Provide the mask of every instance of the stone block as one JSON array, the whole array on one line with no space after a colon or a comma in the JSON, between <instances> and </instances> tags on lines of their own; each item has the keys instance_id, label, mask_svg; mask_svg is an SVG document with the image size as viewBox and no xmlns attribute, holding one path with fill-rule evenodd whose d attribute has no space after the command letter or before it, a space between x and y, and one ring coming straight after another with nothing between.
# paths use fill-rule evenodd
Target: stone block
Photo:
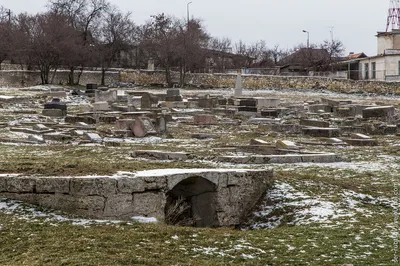
<instances>
[{"instance_id":1,"label":"stone block","mask_svg":"<svg viewBox=\"0 0 400 266\"><path fill-rule=\"evenodd\" d=\"M256 102L256 106L260 111L260 109L269 108L276 108L278 107L280 103L280 99L273 99L269 98L255 97Z\"/></svg>"},{"instance_id":2,"label":"stone block","mask_svg":"<svg viewBox=\"0 0 400 266\"><path fill-rule=\"evenodd\" d=\"M202 114L204 115L196 115L194 118L194 123L198 125L213 125L217 124L217 117L213 115L206 115Z\"/></svg>"},{"instance_id":3,"label":"stone block","mask_svg":"<svg viewBox=\"0 0 400 266\"><path fill-rule=\"evenodd\" d=\"M100 218L104 217L105 199L104 197L100 196L86 196L82 197L74 197L72 206L76 205L75 206L76 210L72 210L73 212L78 214L79 215L96 218Z\"/></svg>"},{"instance_id":4,"label":"stone block","mask_svg":"<svg viewBox=\"0 0 400 266\"><path fill-rule=\"evenodd\" d=\"M6 176L2 175L0 175L0 192L5 192L9 191L7 189L6 178L7 180Z\"/></svg>"},{"instance_id":5,"label":"stone block","mask_svg":"<svg viewBox=\"0 0 400 266\"><path fill-rule=\"evenodd\" d=\"M140 178L135 178L123 177L118 179L117 180L117 188L119 193L128 194L136 193L145 191L145 182L144 180Z\"/></svg>"},{"instance_id":6,"label":"stone block","mask_svg":"<svg viewBox=\"0 0 400 266\"><path fill-rule=\"evenodd\" d=\"M34 135L29 135L28 138L29 141L32 141L38 143L45 143L44 139L41 137Z\"/></svg>"},{"instance_id":7,"label":"stone block","mask_svg":"<svg viewBox=\"0 0 400 266\"><path fill-rule=\"evenodd\" d=\"M56 109L44 109L42 110L42 114L43 116L54 117L61 117L66 116L66 112L64 110Z\"/></svg>"},{"instance_id":8,"label":"stone block","mask_svg":"<svg viewBox=\"0 0 400 266\"><path fill-rule=\"evenodd\" d=\"M36 124L32 126L33 130L40 131L46 131L51 129L46 126L42 124Z\"/></svg>"},{"instance_id":9,"label":"stone block","mask_svg":"<svg viewBox=\"0 0 400 266\"><path fill-rule=\"evenodd\" d=\"M265 131L270 131L283 133L290 134L298 134L302 132L302 126L301 126L297 124L260 124L259 127L260 130Z\"/></svg>"},{"instance_id":10,"label":"stone block","mask_svg":"<svg viewBox=\"0 0 400 266\"><path fill-rule=\"evenodd\" d=\"M218 138L218 136L214 134L208 134L198 133L194 133L196 134L192 134L191 137L191 138L198 139L202 139L200 140L207 139L213 139Z\"/></svg>"},{"instance_id":11,"label":"stone block","mask_svg":"<svg viewBox=\"0 0 400 266\"><path fill-rule=\"evenodd\" d=\"M33 178L26 177L12 176L8 176L6 179L6 183L7 187L6 191L10 193L33 193L35 188L36 180Z\"/></svg>"},{"instance_id":12,"label":"stone block","mask_svg":"<svg viewBox=\"0 0 400 266\"><path fill-rule=\"evenodd\" d=\"M140 138L145 137L148 135L153 134L153 135L157 134L157 132L152 122L149 118L144 118L146 117L142 118L136 118L134 124L130 126L131 131L133 132L134 136Z\"/></svg>"},{"instance_id":13,"label":"stone block","mask_svg":"<svg viewBox=\"0 0 400 266\"><path fill-rule=\"evenodd\" d=\"M378 141L374 139L342 139L348 144L354 146L376 146L378 145Z\"/></svg>"},{"instance_id":14,"label":"stone block","mask_svg":"<svg viewBox=\"0 0 400 266\"><path fill-rule=\"evenodd\" d=\"M47 177L46 177L40 177L36 179L36 192L39 193L56 193L67 194L69 193L70 179L68 178Z\"/></svg>"},{"instance_id":15,"label":"stone block","mask_svg":"<svg viewBox=\"0 0 400 266\"><path fill-rule=\"evenodd\" d=\"M47 134L43 134L43 138L44 140L55 141L69 141L73 139L74 138L70 135L63 134L61 133L49 133Z\"/></svg>"},{"instance_id":16,"label":"stone block","mask_svg":"<svg viewBox=\"0 0 400 266\"><path fill-rule=\"evenodd\" d=\"M336 116L341 117L350 117L355 116L354 114L354 110L350 109L352 108L346 107L336 107L338 108L334 108L334 114L335 112Z\"/></svg>"},{"instance_id":17,"label":"stone block","mask_svg":"<svg viewBox=\"0 0 400 266\"><path fill-rule=\"evenodd\" d=\"M116 121L116 128L119 130L130 130L131 126L135 123L135 120L133 119L120 119Z\"/></svg>"},{"instance_id":18,"label":"stone block","mask_svg":"<svg viewBox=\"0 0 400 266\"><path fill-rule=\"evenodd\" d=\"M316 127L329 128L330 125L329 122L317 120L307 119L301 119L300 121L300 125L311 127Z\"/></svg>"},{"instance_id":19,"label":"stone block","mask_svg":"<svg viewBox=\"0 0 400 266\"><path fill-rule=\"evenodd\" d=\"M246 98L244 99L240 99L236 101L236 105L243 107L253 107L257 108L257 100L253 98Z\"/></svg>"},{"instance_id":20,"label":"stone block","mask_svg":"<svg viewBox=\"0 0 400 266\"><path fill-rule=\"evenodd\" d=\"M260 113L262 117L273 117L277 118L285 115L291 110L287 108L275 108L273 109L262 109Z\"/></svg>"},{"instance_id":21,"label":"stone block","mask_svg":"<svg viewBox=\"0 0 400 266\"><path fill-rule=\"evenodd\" d=\"M333 107L337 107L348 104L350 104L353 102L350 100L335 100L323 98L321 98L321 100L322 104L326 104L331 106Z\"/></svg>"},{"instance_id":22,"label":"stone block","mask_svg":"<svg viewBox=\"0 0 400 266\"><path fill-rule=\"evenodd\" d=\"M375 107L372 107L366 108L362 110L362 114L363 118L392 118L395 114L395 108L392 106L379 106Z\"/></svg>"},{"instance_id":23,"label":"stone block","mask_svg":"<svg viewBox=\"0 0 400 266\"><path fill-rule=\"evenodd\" d=\"M178 89L169 89L168 88L166 97L171 97L180 96L181 94L180 95L180 90Z\"/></svg>"},{"instance_id":24,"label":"stone block","mask_svg":"<svg viewBox=\"0 0 400 266\"><path fill-rule=\"evenodd\" d=\"M166 194L159 192L147 192L143 193L133 193L133 205L134 215L137 216L154 217L161 221L165 218L164 210L166 202Z\"/></svg>"},{"instance_id":25,"label":"stone block","mask_svg":"<svg viewBox=\"0 0 400 266\"><path fill-rule=\"evenodd\" d=\"M324 112L328 113L332 112L332 107L330 105L322 104L313 104L315 105L310 105L308 106L309 110L309 112L314 113L319 113Z\"/></svg>"},{"instance_id":26,"label":"stone block","mask_svg":"<svg viewBox=\"0 0 400 266\"><path fill-rule=\"evenodd\" d=\"M394 135L396 134L398 130L397 131L397 126L395 125L388 125L384 128L383 133L386 135Z\"/></svg>"},{"instance_id":27,"label":"stone block","mask_svg":"<svg viewBox=\"0 0 400 266\"><path fill-rule=\"evenodd\" d=\"M118 218L123 219L128 219L133 216L134 216L134 211L133 198L132 194L126 194L122 195L118 195L112 196L106 198L104 210L103 215L104 218L108 218L108 217L112 219Z\"/></svg>"},{"instance_id":28,"label":"stone block","mask_svg":"<svg viewBox=\"0 0 400 266\"><path fill-rule=\"evenodd\" d=\"M217 107L218 103L218 100L215 98L201 98L197 100L199 109L200 108L213 108Z\"/></svg>"},{"instance_id":29,"label":"stone block","mask_svg":"<svg viewBox=\"0 0 400 266\"><path fill-rule=\"evenodd\" d=\"M94 112L109 111L111 110L111 106L107 103L109 102L96 102L94 103L93 104L93 110Z\"/></svg>"},{"instance_id":30,"label":"stone block","mask_svg":"<svg viewBox=\"0 0 400 266\"><path fill-rule=\"evenodd\" d=\"M310 127L306 127L308 128L303 128L302 131L304 135L315 137L323 137L328 138L339 137L340 135L340 129L338 128L328 128Z\"/></svg>"},{"instance_id":31,"label":"stone block","mask_svg":"<svg viewBox=\"0 0 400 266\"><path fill-rule=\"evenodd\" d=\"M90 196L94 195L103 196L107 196L116 194L117 188L117 183L116 179L109 178L105 177L81 177L77 178L71 178L70 192L72 195L85 196Z\"/></svg>"},{"instance_id":32,"label":"stone block","mask_svg":"<svg viewBox=\"0 0 400 266\"><path fill-rule=\"evenodd\" d=\"M132 131L130 130L114 130L113 133L115 137L126 138L130 138L134 137L134 135Z\"/></svg>"},{"instance_id":33,"label":"stone block","mask_svg":"<svg viewBox=\"0 0 400 266\"><path fill-rule=\"evenodd\" d=\"M265 141L258 139L253 139L250 141L250 145L270 145L272 144Z\"/></svg>"},{"instance_id":34,"label":"stone block","mask_svg":"<svg viewBox=\"0 0 400 266\"><path fill-rule=\"evenodd\" d=\"M46 97L59 98L63 98L67 97L67 95L65 91L49 91L51 92L46 92L42 94L42 95Z\"/></svg>"},{"instance_id":35,"label":"stone block","mask_svg":"<svg viewBox=\"0 0 400 266\"><path fill-rule=\"evenodd\" d=\"M352 133L350 134L351 138L356 139L371 139L371 137L363 134L357 133Z\"/></svg>"},{"instance_id":36,"label":"stone block","mask_svg":"<svg viewBox=\"0 0 400 266\"><path fill-rule=\"evenodd\" d=\"M95 102L116 102L118 98L117 94L117 90L113 90L105 91L96 90L95 93Z\"/></svg>"},{"instance_id":37,"label":"stone block","mask_svg":"<svg viewBox=\"0 0 400 266\"><path fill-rule=\"evenodd\" d=\"M325 139L325 142L329 144L334 144L339 145L344 144L346 143L342 140L337 138L329 138Z\"/></svg>"},{"instance_id":38,"label":"stone block","mask_svg":"<svg viewBox=\"0 0 400 266\"><path fill-rule=\"evenodd\" d=\"M102 143L103 141L103 140L98 134L94 133L85 133L85 135L86 139L90 140L92 142L98 143Z\"/></svg>"},{"instance_id":39,"label":"stone block","mask_svg":"<svg viewBox=\"0 0 400 266\"><path fill-rule=\"evenodd\" d=\"M103 123L110 124L116 123L117 119L117 117L113 116L99 116L99 122Z\"/></svg>"},{"instance_id":40,"label":"stone block","mask_svg":"<svg viewBox=\"0 0 400 266\"><path fill-rule=\"evenodd\" d=\"M68 116L65 118L65 122L67 123L74 124L78 122L83 122L89 124L96 124L96 119L91 116Z\"/></svg>"},{"instance_id":41,"label":"stone block","mask_svg":"<svg viewBox=\"0 0 400 266\"><path fill-rule=\"evenodd\" d=\"M283 140L278 140L276 143L276 148L279 149L297 150L301 149L301 147L296 145L297 144L291 141Z\"/></svg>"}]
</instances>

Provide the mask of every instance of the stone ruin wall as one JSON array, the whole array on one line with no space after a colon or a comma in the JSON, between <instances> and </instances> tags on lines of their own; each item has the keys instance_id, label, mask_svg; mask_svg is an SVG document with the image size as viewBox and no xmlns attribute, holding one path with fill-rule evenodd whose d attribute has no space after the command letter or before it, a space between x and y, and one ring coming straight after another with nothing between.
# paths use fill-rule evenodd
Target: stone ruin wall
<instances>
[{"instance_id":1,"label":"stone ruin wall","mask_svg":"<svg viewBox=\"0 0 400 266\"><path fill-rule=\"evenodd\" d=\"M0 87L14 87L33 86L41 84L40 73L39 71L32 71L10 70L0 71ZM80 84L83 85L91 83L100 84L101 82L101 72L97 71L84 71L81 76L80 80ZM68 84L68 79L69 71L58 71L54 78L54 84ZM107 84L119 82L120 78L120 72L107 72L105 78ZM75 81L78 77L78 70L75 73Z\"/></svg>"},{"instance_id":2,"label":"stone ruin wall","mask_svg":"<svg viewBox=\"0 0 400 266\"><path fill-rule=\"evenodd\" d=\"M379 81L358 81L343 79L336 79L321 77L293 77L258 75L243 75L244 88L256 89L265 88L283 88L306 89L318 88L321 89L327 89L332 91L348 93L355 92L359 92L400 94L400 83L391 83ZM187 84L198 87L215 88L235 88L236 75L232 74L199 74L187 74ZM163 72L133 71L129 72L121 72L121 82L135 82L142 85L161 84L165 84L165 76ZM180 74L172 73L173 82L178 83Z\"/></svg>"},{"instance_id":3,"label":"stone ruin wall","mask_svg":"<svg viewBox=\"0 0 400 266\"><path fill-rule=\"evenodd\" d=\"M281 88L310 89L315 88L347 93L356 92L362 92L386 94L396 94L400 95L400 87L399 83L393 82L371 81L356 81L344 79L336 79L320 77L294 77L278 76L256 75L243 75L244 87L249 89L272 88ZM121 72L106 72L106 84L120 82L135 83L139 85L166 85L165 76L164 72L160 71L125 71ZM187 74L187 84L197 87L204 88L235 88L236 75L232 74L197 74ZM32 86L40 84L40 73L35 71L5 70L0 72L0 87L12 86L21 87L24 80L24 86ZM92 83L101 84L101 72L97 71L85 71L82 75L80 81L81 85ZM69 71L58 71L54 79L54 84L67 84ZM172 78L174 83L178 83L179 79L179 73L173 71ZM75 73L77 79L77 73Z\"/></svg>"},{"instance_id":4,"label":"stone ruin wall","mask_svg":"<svg viewBox=\"0 0 400 266\"><path fill-rule=\"evenodd\" d=\"M236 170L225 171L201 170L195 173L184 173L156 176L142 175L144 176L94 177L27 177L11 175L0 175L0 196L25 202L51 209L63 211L90 218L128 220L135 216L154 217L161 221L165 218L165 211L168 192L182 181L195 176L206 179L214 184L216 188L216 205L217 217L219 226L232 226L240 223L251 210L272 184L273 180L273 170L267 170Z\"/></svg>"}]
</instances>

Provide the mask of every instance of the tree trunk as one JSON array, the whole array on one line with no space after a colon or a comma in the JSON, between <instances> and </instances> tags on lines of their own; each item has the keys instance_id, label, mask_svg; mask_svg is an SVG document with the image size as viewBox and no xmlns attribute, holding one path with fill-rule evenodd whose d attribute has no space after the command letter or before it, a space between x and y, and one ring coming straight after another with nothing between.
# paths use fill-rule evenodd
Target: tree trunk
<instances>
[{"instance_id":1,"label":"tree trunk","mask_svg":"<svg viewBox=\"0 0 400 266\"><path fill-rule=\"evenodd\" d=\"M70 70L68 78L68 84L71 85L75 85L74 82L74 72L75 68L74 67L70 67Z\"/></svg>"},{"instance_id":2,"label":"tree trunk","mask_svg":"<svg viewBox=\"0 0 400 266\"><path fill-rule=\"evenodd\" d=\"M49 72L50 70L48 66L42 66L44 65L40 66L40 69L41 81L43 85L45 84L49 84Z\"/></svg>"},{"instance_id":3,"label":"tree trunk","mask_svg":"<svg viewBox=\"0 0 400 266\"><path fill-rule=\"evenodd\" d=\"M101 73L102 71L101 81L101 85L104 86L105 86L105 77L106 69L104 68L102 68Z\"/></svg>"},{"instance_id":4,"label":"tree trunk","mask_svg":"<svg viewBox=\"0 0 400 266\"><path fill-rule=\"evenodd\" d=\"M185 71L184 67L185 68L184 64L181 63L180 68L180 84L179 84L182 89L184 85L184 75Z\"/></svg>"},{"instance_id":5,"label":"tree trunk","mask_svg":"<svg viewBox=\"0 0 400 266\"><path fill-rule=\"evenodd\" d=\"M170 67L168 65L165 70L166 72L166 80L168 87L172 87L173 86L172 82L171 75Z\"/></svg>"},{"instance_id":6,"label":"tree trunk","mask_svg":"<svg viewBox=\"0 0 400 266\"><path fill-rule=\"evenodd\" d=\"M51 79L51 84L54 84L54 80L57 70L57 68L55 68Z\"/></svg>"},{"instance_id":7,"label":"tree trunk","mask_svg":"<svg viewBox=\"0 0 400 266\"><path fill-rule=\"evenodd\" d=\"M80 83L80 79L83 73L83 68L84 70L83 66L80 70L80 72L78 74L76 86L77 85L81 84Z\"/></svg>"}]
</instances>

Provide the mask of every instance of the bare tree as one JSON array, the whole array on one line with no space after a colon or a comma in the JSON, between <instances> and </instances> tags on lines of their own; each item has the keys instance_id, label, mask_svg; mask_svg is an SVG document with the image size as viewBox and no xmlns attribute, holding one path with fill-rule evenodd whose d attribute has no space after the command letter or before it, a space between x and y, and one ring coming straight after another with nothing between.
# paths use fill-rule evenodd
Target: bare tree
<instances>
[{"instance_id":1,"label":"bare tree","mask_svg":"<svg viewBox=\"0 0 400 266\"><path fill-rule=\"evenodd\" d=\"M341 40L336 39L332 39L334 40L326 40L321 44L321 48L326 50L327 51L329 55L329 60L328 65L326 68L330 67L330 69L333 69L333 63L334 63L344 55L345 49L344 45Z\"/></svg>"},{"instance_id":2,"label":"bare tree","mask_svg":"<svg viewBox=\"0 0 400 266\"><path fill-rule=\"evenodd\" d=\"M229 57L230 59L229 54L232 53L232 43L231 39L227 38L223 37L225 38L211 38L209 42L209 48L208 61L207 63L209 68L224 72L227 67L233 67L233 62L230 62ZM215 56L216 52L217 52L218 56Z\"/></svg>"},{"instance_id":3,"label":"bare tree","mask_svg":"<svg viewBox=\"0 0 400 266\"><path fill-rule=\"evenodd\" d=\"M267 51L267 47L265 41L261 40L254 43L248 45L242 41L239 41L239 42L235 44L235 52L236 54L241 56L242 57L237 57L237 62L236 60L235 64L237 68L245 67L249 67L254 63L261 62L263 58L263 56L266 52Z\"/></svg>"},{"instance_id":4,"label":"bare tree","mask_svg":"<svg viewBox=\"0 0 400 266\"><path fill-rule=\"evenodd\" d=\"M204 64L207 53L206 49L210 38L204 27L199 19L192 19L185 26L186 22L181 20L180 32L177 43L180 44L178 56L180 60L180 86L183 87L185 83L186 73L191 70L194 70L199 68Z\"/></svg>"},{"instance_id":5,"label":"bare tree","mask_svg":"<svg viewBox=\"0 0 400 266\"><path fill-rule=\"evenodd\" d=\"M223 52L232 52L232 43L231 39L225 37L223 38L211 38L209 42L209 49L210 49Z\"/></svg>"},{"instance_id":6,"label":"bare tree","mask_svg":"<svg viewBox=\"0 0 400 266\"><path fill-rule=\"evenodd\" d=\"M0 68L1 70L1 65L10 55L12 51L12 44L11 40L12 36L12 26L11 15L11 11L1 6L0 9Z\"/></svg>"},{"instance_id":7,"label":"bare tree","mask_svg":"<svg viewBox=\"0 0 400 266\"><path fill-rule=\"evenodd\" d=\"M51 82L55 73L62 63L65 50L69 40L75 36L76 31L66 23L66 17L64 16L53 13L46 13L44 14L38 14L34 16L25 15L21 15L17 18L16 33L16 41L23 43L16 47L18 52L17 51L18 57L26 62L35 66L40 70L42 84L47 84ZM52 79L50 76L52 69L54 72Z\"/></svg>"},{"instance_id":8,"label":"bare tree","mask_svg":"<svg viewBox=\"0 0 400 266\"><path fill-rule=\"evenodd\" d=\"M106 71L110 68L118 55L122 51L129 51L132 47L133 39L135 35L135 26L133 22L130 17L132 15L129 13L124 14L116 8L114 7L107 11L103 22L101 28L99 39L99 41L96 46L96 49L98 53L98 57L99 65L101 66L102 74L101 84L105 86L105 75Z\"/></svg>"},{"instance_id":9,"label":"bare tree","mask_svg":"<svg viewBox=\"0 0 400 266\"><path fill-rule=\"evenodd\" d=\"M76 69L80 68L77 83L78 83L84 67L85 66L93 64L92 59L93 55L93 49L91 48L94 44L95 38L101 35L100 26L105 13L110 9L110 4L105 0L49 0L48 5L51 12L65 16L69 25L75 29L80 35L80 39L70 43L72 45L68 48L70 52L66 59L65 63L70 70L69 77L69 84L75 84L74 75Z\"/></svg>"},{"instance_id":10,"label":"bare tree","mask_svg":"<svg viewBox=\"0 0 400 266\"><path fill-rule=\"evenodd\" d=\"M179 50L175 48L181 47L179 35L181 26L179 20L171 16L166 15L163 13L151 17L151 20L144 25L141 31L141 46L149 50L149 54L159 65L165 69L166 80L169 87L173 86L171 74L171 68L179 62Z\"/></svg>"}]
</instances>

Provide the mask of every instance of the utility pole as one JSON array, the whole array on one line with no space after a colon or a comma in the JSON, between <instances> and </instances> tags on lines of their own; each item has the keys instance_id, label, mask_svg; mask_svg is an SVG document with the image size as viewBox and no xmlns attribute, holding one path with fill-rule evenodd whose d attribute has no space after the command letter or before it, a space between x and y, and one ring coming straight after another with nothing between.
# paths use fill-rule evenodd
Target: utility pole
<instances>
[{"instance_id":1,"label":"utility pole","mask_svg":"<svg viewBox=\"0 0 400 266\"><path fill-rule=\"evenodd\" d=\"M305 33L307 33L307 48L310 48L310 35L308 31L304 30L302 31Z\"/></svg>"},{"instance_id":2,"label":"utility pole","mask_svg":"<svg viewBox=\"0 0 400 266\"><path fill-rule=\"evenodd\" d=\"M187 3L187 23L189 27L190 15L190 4L192 4L192 2L188 2L190 3Z\"/></svg>"},{"instance_id":3,"label":"utility pole","mask_svg":"<svg viewBox=\"0 0 400 266\"><path fill-rule=\"evenodd\" d=\"M331 40L333 44L334 38L334 27L328 27L330 28Z\"/></svg>"}]
</instances>

